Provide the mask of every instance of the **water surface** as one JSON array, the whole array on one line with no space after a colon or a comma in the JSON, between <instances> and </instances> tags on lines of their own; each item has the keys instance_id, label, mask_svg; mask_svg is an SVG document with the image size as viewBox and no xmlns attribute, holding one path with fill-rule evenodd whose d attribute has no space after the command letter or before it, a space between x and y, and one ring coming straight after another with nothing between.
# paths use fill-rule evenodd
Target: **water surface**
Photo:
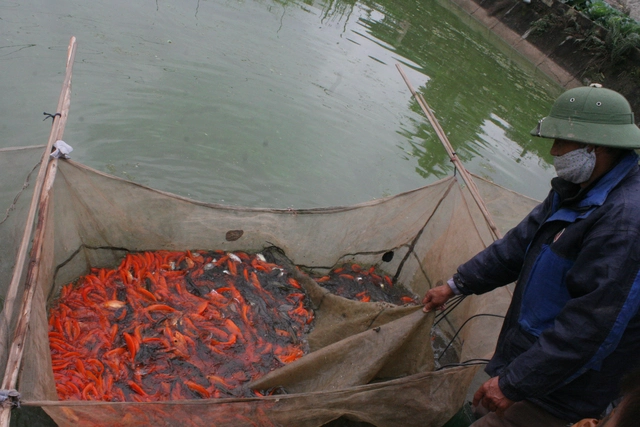
<instances>
[{"instance_id":1,"label":"water surface","mask_svg":"<svg viewBox=\"0 0 640 427\"><path fill-rule=\"evenodd\" d=\"M73 35L78 39L70 114L64 138L74 148L72 158L99 170L143 184L207 202L257 207L304 208L353 204L413 189L451 174L454 168L395 67L398 62L434 110L456 151L470 171L537 199L545 196L552 173L547 141L534 138L527 133L546 112L560 90L523 61L501 47L444 1L429 0L377 1L177 0L92 2L68 0L5 1L0 7L0 91L0 148L46 143L50 126L41 115L56 108L69 38Z\"/></svg>"}]
</instances>

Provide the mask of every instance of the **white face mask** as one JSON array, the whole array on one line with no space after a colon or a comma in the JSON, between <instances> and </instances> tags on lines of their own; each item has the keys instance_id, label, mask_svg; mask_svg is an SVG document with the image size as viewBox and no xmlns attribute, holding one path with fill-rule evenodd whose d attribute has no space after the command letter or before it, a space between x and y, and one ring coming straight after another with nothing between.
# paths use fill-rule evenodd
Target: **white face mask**
<instances>
[{"instance_id":1,"label":"white face mask","mask_svg":"<svg viewBox=\"0 0 640 427\"><path fill-rule=\"evenodd\" d=\"M569 152L561 156L554 156L554 166L559 177L575 184L579 184L588 180L591 176L595 167L596 159L595 151L593 148L590 153L587 151L588 147L584 147Z\"/></svg>"}]
</instances>

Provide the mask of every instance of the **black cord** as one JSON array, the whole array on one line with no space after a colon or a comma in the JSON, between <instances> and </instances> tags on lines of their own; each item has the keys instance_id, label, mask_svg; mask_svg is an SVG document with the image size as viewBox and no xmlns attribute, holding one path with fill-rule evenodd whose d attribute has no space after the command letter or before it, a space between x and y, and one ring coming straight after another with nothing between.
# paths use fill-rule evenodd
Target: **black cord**
<instances>
[{"instance_id":1,"label":"black cord","mask_svg":"<svg viewBox=\"0 0 640 427\"><path fill-rule=\"evenodd\" d=\"M458 306L466 297L465 295L458 295L460 296L453 297L450 301L449 305L440 313L435 317L435 321L433 325L434 327Z\"/></svg>"},{"instance_id":2,"label":"black cord","mask_svg":"<svg viewBox=\"0 0 640 427\"><path fill-rule=\"evenodd\" d=\"M61 117L61 113L50 114L50 113L43 112L43 115L45 115L45 118L42 120L44 121L50 118L54 121L56 116Z\"/></svg>"},{"instance_id":3,"label":"black cord","mask_svg":"<svg viewBox=\"0 0 640 427\"><path fill-rule=\"evenodd\" d=\"M478 365L485 365L489 363L489 359L470 359L468 360L460 363L456 363L444 365L434 370L436 371L444 369L450 367L469 366Z\"/></svg>"},{"instance_id":4,"label":"black cord","mask_svg":"<svg viewBox=\"0 0 640 427\"><path fill-rule=\"evenodd\" d=\"M472 319L476 317L480 317L482 316L503 318L506 316L500 315L484 313L480 313L482 314L477 314L470 317L460 326L450 341L444 349L438 358L438 362L441 359L444 354L452 344L464 326Z\"/></svg>"}]
</instances>

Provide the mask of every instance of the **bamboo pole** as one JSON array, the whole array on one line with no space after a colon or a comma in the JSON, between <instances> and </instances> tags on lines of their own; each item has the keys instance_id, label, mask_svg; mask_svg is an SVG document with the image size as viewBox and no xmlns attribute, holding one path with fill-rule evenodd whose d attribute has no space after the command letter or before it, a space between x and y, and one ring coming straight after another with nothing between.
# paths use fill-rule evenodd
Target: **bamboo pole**
<instances>
[{"instance_id":1,"label":"bamboo pole","mask_svg":"<svg viewBox=\"0 0 640 427\"><path fill-rule=\"evenodd\" d=\"M29 267L25 282L23 298L18 320L11 345L2 383L2 390L9 390L15 389L17 382L24 350L24 344L30 320L33 296L37 287L40 271L40 262L45 232L45 225L49 210L50 191L55 178L57 166L57 160L50 162L39 205L38 218L31 254ZM5 427L9 425L11 409L11 405L5 405L0 410L0 426Z\"/></svg>"},{"instance_id":2,"label":"bamboo pole","mask_svg":"<svg viewBox=\"0 0 640 427\"><path fill-rule=\"evenodd\" d=\"M44 226L48 212L50 190L54 180L57 163L55 159L49 163L50 155L54 142L62 138L69 110L70 102L72 69L76 50L76 38L72 37L69 44L66 67L66 72L56 112L60 114L59 118L53 117L53 122L47 146L44 151L35 185L30 208L24 232L6 299L10 304L5 305L2 321L6 323L0 330L0 343L6 343L19 285L33 228L36 211L38 211L38 222L32 246L29 266L26 277L19 319L16 328L9 350L9 354L2 383L2 390L15 389L24 347L24 343L31 313L31 304L39 273L39 262L45 231ZM4 427L9 425L11 405L3 405L0 411L0 427Z\"/></svg>"},{"instance_id":3,"label":"bamboo pole","mask_svg":"<svg viewBox=\"0 0 640 427\"><path fill-rule=\"evenodd\" d=\"M445 149L450 159L454 164L468 188L473 198L485 219L492 233L495 240L501 238L501 234L491 216L483 200L475 183L453 149L445 133L434 114L424 99L423 96L415 91L401 67L400 64L396 64L397 68L412 94L420 106L423 112L427 117L432 126Z\"/></svg>"}]
</instances>

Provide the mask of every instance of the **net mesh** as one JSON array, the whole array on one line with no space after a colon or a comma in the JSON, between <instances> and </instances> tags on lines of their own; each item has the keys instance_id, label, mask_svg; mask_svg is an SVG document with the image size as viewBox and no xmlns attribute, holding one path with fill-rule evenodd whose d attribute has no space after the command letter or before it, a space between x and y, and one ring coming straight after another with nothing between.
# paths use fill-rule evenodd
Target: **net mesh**
<instances>
[{"instance_id":1,"label":"net mesh","mask_svg":"<svg viewBox=\"0 0 640 427\"><path fill-rule=\"evenodd\" d=\"M329 293L311 280L346 262L376 267L420 297L440 280L450 278L457 266L491 243L491 234L467 189L452 176L417 190L353 206L292 211L233 207L201 203L109 176L72 161L60 161L51 197L53 205L46 220L46 234L37 285L18 386L23 405L41 407L59 426L148 425L277 425L320 426L341 417L382 426L441 426L461 407L478 366L462 366L435 370L430 335L434 314L425 315L419 308L348 300ZM317 322L308 337L311 353L256 380L252 386L260 389L279 388L287 393L259 398L227 398L140 403L128 402L58 401L53 374L48 339L47 309L64 285L89 272L91 268L115 268L128 252L167 250L211 250L261 252L274 247L283 264L288 262L313 301ZM484 315L463 323L476 314L504 314L511 298L507 289L466 299L438 325L451 337L464 325L456 339L461 361L488 357L493 350L501 319ZM514 225L537 202L476 178L485 201L503 231ZM3 177L2 200L8 207L23 186L27 175L40 158L42 148L0 151ZM0 261L0 291L5 299L29 199L24 194L0 229L3 246ZM16 310L11 318L2 317L0 326L8 331L15 320ZM0 360L4 369L9 345L5 337Z\"/></svg>"}]
</instances>

